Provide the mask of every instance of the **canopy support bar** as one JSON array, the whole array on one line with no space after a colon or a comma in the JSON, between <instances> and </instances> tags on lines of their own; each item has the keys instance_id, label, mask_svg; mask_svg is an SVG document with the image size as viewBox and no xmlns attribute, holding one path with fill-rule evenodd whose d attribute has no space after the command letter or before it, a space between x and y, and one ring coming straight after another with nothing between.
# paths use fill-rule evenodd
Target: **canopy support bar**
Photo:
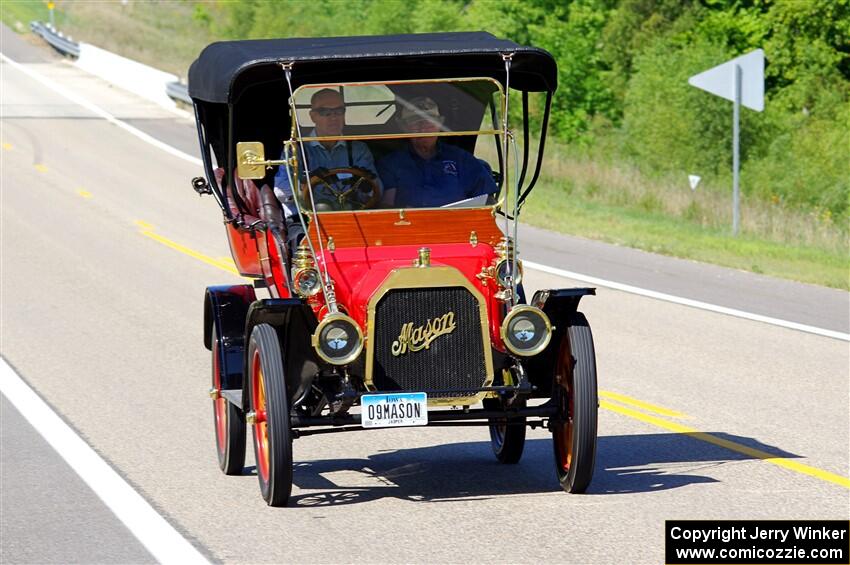
<instances>
[{"instance_id":1,"label":"canopy support bar","mask_svg":"<svg viewBox=\"0 0 850 565\"><path fill-rule=\"evenodd\" d=\"M222 193L222 189L218 185L212 168L209 142L207 138L206 131L204 124L200 117L200 109L198 103L193 101L193 109L197 126L197 130L202 156L204 170L210 185L213 189L212 194L228 219L232 219L228 209L226 198Z\"/></svg>"},{"instance_id":2,"label":"canopy support bar","mask_svg":"<svg viewBox=\"0 0 850 565\"><path fill-rule=\"evenodd\" d=\"M523 90L522 95L523 132L523 151L522 168L517 185L520 190L526 177L529 152L529 134L528 111L528 92Z\"/></svg>"},{"instance_id":3,"label":"canopy support bar","mask_svg":"<svg viewBox=\"0 0 850 565\"><path fill-rule=\"evenodd\" d=\"M320 253L317 255L301 209L297 192L300 189L297 176L290 175L294 201L296 205L297 211L304 233L304 237L320 271L320 280L329 314L336 313L338 311L333 284L328 271L321 234L320 223L318 214L313 214L312 220L315 224ZM305 172L310 171L310 166L302 132L295 105L294 90L292 86L292 70L294 66L293 61L279 64L284 72L289 91L289 97L292 119L297 135L298 150L300 150ZM310 174L305 174L311 209L315 211L316 207L313 195L313 189Z\"/></svg>"},{"instance_id":4,"label":"canopy support bar","mask_svg":"<svg viewBox=\"0 0 850 565\"><path fill-rule=\"evenodd\" d=\"M527 196L535 185L540 173L542 165L548 123L553 95L551 89L547 94L543 120L541 126L540 143L538 149L538 156L535 171L528 186L524 191L519 200L519 204L521 207Z\"/></svg>"},{"instance_id":5,"label":"canopy support bar","mask_svg":"<svg viewBox=\"0 0 850 565\"><path fill-rule=\"evenodd\" d=\"M512 236L507 212L505 216L505 235L511 238L511 242L508 246L508 257L511 265L510 292L506 305L509 311L518 303L517 296L517 285L518 267L517 263L518 247L517 241L519 204L520 198L520 184L516 183L514 187L513 225ZM514 146L515 160L519 157L516 153L516 142L509 128L509 108L511 67L514 53L502 53L505 66L505 104L503 120L503 141L505 160L505 206L508 206L510 186L510 175L507 174L510 167L508 155L508 140L509 135ZM518 165L513 172L518 173Z\"/></svg>"}]
</instances>

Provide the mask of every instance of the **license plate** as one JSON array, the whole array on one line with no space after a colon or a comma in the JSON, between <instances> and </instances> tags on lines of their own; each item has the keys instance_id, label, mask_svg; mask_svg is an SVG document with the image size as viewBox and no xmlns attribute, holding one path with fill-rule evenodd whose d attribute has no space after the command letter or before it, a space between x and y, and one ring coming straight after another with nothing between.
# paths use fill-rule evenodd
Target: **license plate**
<instances>
[{"instance_id":1,"label":"license plate","mask_svg":"<svg viewBox=\"0 0 850 565\"><path fill-rule=\"evenodd\" d=\"M427 394L423 392L415 393L401 393L365 395L361 397L361 419L363 428L415 426L427 425L428 421L427 414Z\"/></svg>"}]
</instances>

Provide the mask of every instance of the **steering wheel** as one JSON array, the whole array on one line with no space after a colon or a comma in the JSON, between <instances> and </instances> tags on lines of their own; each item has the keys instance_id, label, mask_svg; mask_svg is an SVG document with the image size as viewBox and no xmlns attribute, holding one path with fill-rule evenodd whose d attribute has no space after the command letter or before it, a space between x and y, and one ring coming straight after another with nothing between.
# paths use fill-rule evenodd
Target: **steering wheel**
<instances>
[{"instance_id":1,"label":"steering wheel","mask_svg":"<svg viewBox=\"0 0 850 565\"><path fill-rule=\"evenodd\" d=\"M311 172L310 183L313 189L313 199L317 211L354 210L361 210L375 207L380 199L381 193L376 176L370 171L356 167L343 167L345 168L321 169ZM301 196L304 203L310 208L309 186L304 182L301 187Z\"/></svg>"}]
</instances>

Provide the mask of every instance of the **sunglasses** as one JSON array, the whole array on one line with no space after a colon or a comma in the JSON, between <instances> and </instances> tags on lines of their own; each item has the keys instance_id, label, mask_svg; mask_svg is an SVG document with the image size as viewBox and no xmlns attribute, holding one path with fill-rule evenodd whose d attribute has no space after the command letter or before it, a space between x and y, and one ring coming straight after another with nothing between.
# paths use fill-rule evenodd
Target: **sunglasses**
<instances>
[{"instance_id":1,"label":"sunglasses","mask_svg":"<svg viewBox=\"0 0 850 565\"><path fill-rule=\"evenodd\" d=\"M329 108L327 107L323 107L312 109L312 111L317 113L320 117L343 116L346 111L345 105L340 107Z\"/></svg>"}]
</instances>

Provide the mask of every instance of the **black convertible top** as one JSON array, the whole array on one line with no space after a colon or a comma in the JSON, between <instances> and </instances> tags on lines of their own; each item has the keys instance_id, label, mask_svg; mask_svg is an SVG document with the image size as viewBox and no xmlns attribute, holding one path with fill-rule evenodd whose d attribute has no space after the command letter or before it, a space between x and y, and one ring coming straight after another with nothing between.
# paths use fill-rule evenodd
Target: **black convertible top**
<instances>
[{"instance_id":1,"label":"black convertible top","mask_svg":"<svg viewBox=\"0 0 850 565\"><path fill-rule=\"evenodd\" d=\"M505 75L502 54L513 54L510 83L511 88L524 91L554 91L557 85L557 68L553 57L545 50L520 45L485 32L444 33L318 38L298 38L217 42L206 47L189 69L189 95L196 100L215 103L236 103L246 87L262 82L284 79L280 63L293 62L293 87L310 83L446 78L480 76L491 77L503 83Z\"/></svg>"}]
</instances>

